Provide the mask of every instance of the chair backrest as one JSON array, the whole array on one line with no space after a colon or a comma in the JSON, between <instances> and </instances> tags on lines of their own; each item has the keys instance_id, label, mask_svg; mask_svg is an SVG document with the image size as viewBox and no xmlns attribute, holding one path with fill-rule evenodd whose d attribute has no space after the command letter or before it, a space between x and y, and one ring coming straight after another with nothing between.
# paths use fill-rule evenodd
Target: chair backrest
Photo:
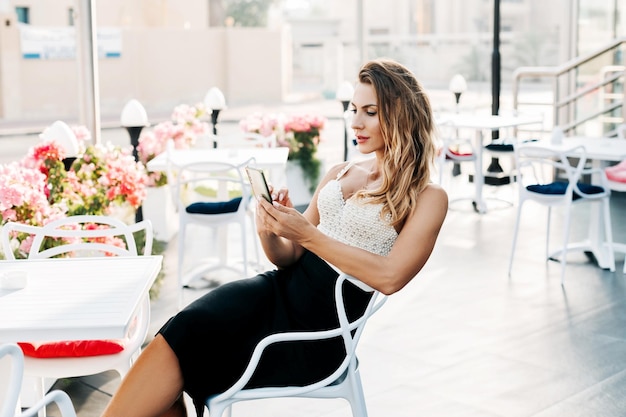
<instances>
[{"instance_id":1,"label":"chair backrest","mask_svg":"<svg viewBox=\"0 0 626 417\"><path fill-rule=\"evenodd\" d=\"M174 194L177 200L177 208L180 214L184 214L189 206L194 203L206 204L224 203L241 196L241 201L235 212L244 214L249 204L251 193L249 183L243 172L245 165L254 165L255 159L251 158L242 164L236 165L226 162L196 162L175 168L176 181L174 189Z\"/></svg>"},{"instance_id":2,"label":"chair backrest","mask_svg":"<svg viewBox=\"0 0 626 417\"><path fill-rule=\"evenodd\" d=\"M87 253L90 257L95 255L106 256L135 256L139 255L135 233L143 231L145 238L143 254L150 255L152 251L153 237L152 223L147 219L134 224L128 225L120 220L109 216L91 215L79 215L61 218L52 221L41 227L12 222L8 222L2 227L1 236L3 252L7 259L15 259L11 239L17 235L21 235L21 239L32 239L27 259L35 259L48 258L61 255L83 256Z\"/></svg>"},{"instance_id":3,"label":"chair backrest","mask_svg":"<svg viewBox=\"0 0 626 417\"><path fill-rule=\"evenodd\" d=\"M586 160L586 155L584 146L578 146L567 149L559 150L552 148L534 144L526 144L522 143L515 146L515 153L516 165L520 173L520 185L523 186L530 184L547 184L553 182L559 177L568 182L568 191L573 191L578 183L585 168ZM566 156L575 154L577 158L569 158Z\"/></svg>"},{"instance_id":4,"label":"chair backrest","mask_svg":"<svg viewBox=\"0 0 626 417\"><path fill-rule=\"evenodd\" d=\"M262 148L275 147L277 142L276 134L273 133L267 136L265 136L259 133L251 132L240 132L227 135L210 135L210 141L215 142L218 148L247 147L258 147Z\"/></svg>"},{"instance_id":5,"label":"chair backrest","mask_svg":"<svg viewBox=\"0 0 626 417\"><path fill-rule=\"evenodd\" d=\"M246 369L240 379L226 391L210 399L208 403L212 401L219 402L235 399L239 400L278 397L286 397L302 395L330 385L342 377L346 372L355 371L357 366L356 351L357 346L367 321L374 313L380 309L386 300L385 296L358 280L343 273L338 276L335 286L335 302L339 324L338 328L322 331L278 333L266 337L259 342L255 348ZM243 389L252 376L266 348L275 343L290 341L308 341L329 339L341 336L345 349L346 355L341 363L332 374L317 382L304 386L256 388L252 389ZM347 280L363 290L373 294L362 316L350 323L345 308L343 298L343 287Z\"/></svg>"},{"instance_id":6,"label":"chair backrest","mask_svg":"<svg viewBox=\"0 0 626 417\"><path fill-rule=\"evenodd\" d=\"M4 344L0 346L0 367L2 378L0 378L0 417L14 417L15 415L22 384L24 361L22 350L15 344ZM10 366L10 372L6 371Z\"/></svg>"}]
</instances>

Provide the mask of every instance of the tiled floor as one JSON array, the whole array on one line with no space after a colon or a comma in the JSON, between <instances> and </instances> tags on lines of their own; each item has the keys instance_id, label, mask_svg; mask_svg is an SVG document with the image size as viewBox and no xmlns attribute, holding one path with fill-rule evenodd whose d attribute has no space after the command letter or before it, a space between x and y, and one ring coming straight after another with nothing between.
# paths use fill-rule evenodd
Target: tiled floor
<instances>
[{"instance_id":1,"label":"tiled floor","mask_svg":"<svg viewBox=\"0 0 626 417\"><path fill-rule=\"evenodd\" d=\"M560 263L543 261L545 216L542 209L528 205L522 224L519 247L511 279L506 274L515 209L490 203L492 210L483 215L474 214L468 201L460 201L452 205L435 251L422 273L403 290L392 296L384 308L372 318L365 332L359 349L364 387L370 416L489 417L621 417L626 415L626 278L622 273L623 255L618 255L617 272L602 271L583 254L569 256L565 287L560 286ZM343 400L282 399L240 404L235 407L234 414L241 416L314 416L335 417L352 415ZM56 387L69 391L80 417L97 417L120 381L111 372L100 375L57 382ZM166 253L166 280L160 298L153 302L153 327L155 331L175 310L174 262L176 242L172 240ZM616 238L626 242L626 195L615 193L612 201ZM574 238L581 236L587 211L577 210ZM203 291L186 290L189 300ZM503 189L497 191L505 199L511 194Z\"/></svg>"}]
</instances>

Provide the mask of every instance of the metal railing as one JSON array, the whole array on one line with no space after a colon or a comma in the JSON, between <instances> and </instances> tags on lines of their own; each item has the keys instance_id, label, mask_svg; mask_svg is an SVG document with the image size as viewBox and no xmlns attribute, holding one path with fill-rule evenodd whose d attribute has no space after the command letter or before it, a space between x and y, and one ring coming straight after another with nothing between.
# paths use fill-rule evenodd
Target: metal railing
<instances>
[{"instance_id":1,"label":"metal railing","mask_svg":"<svg viewBox=\"0 0 626 417\"><path fill-rule=\"evenodd\" d=\"M513 72L513 110L518 111L534 106L543 106L545 114L552 117L552 126L558 126L564 131L571 134L588 134L590 129L600 135L614 135L616 126L626 120L626 106L624 106L624 72L623 57L626 50L626 38L621 38L590 54L576 58L558 66L550 67L520 67ZM522 81L534 83L544 87L547 80L547 89L550 95L549 99L522 100L522 85L528 85Z\"/></svg>"}]
</instances>

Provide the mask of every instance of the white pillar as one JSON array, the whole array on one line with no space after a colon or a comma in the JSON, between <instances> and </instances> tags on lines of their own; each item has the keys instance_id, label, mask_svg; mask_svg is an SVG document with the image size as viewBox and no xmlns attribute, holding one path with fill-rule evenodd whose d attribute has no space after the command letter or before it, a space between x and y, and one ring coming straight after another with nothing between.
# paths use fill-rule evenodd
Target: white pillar
<instances>
[{"instance_id":1,"label":"white pillar","mask_svg":"<svg viewBox=\"0 0 626 417\"><path fill-rule=\"evenodd\" d=\"M95 0L79 0L76 38L77 50L77 56L79 64L80 83L79 87L80 117L80 123L85 125L91 132L94 143L100 143L100 109L98 59Z\"/></svg>"}]
</instances>

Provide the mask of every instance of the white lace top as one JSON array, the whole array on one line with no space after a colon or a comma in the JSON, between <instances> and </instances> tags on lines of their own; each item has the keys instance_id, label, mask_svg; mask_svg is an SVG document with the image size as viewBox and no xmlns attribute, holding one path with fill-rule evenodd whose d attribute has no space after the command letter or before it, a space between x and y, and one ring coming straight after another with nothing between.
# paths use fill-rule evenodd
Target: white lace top
<instances>
[{"instance_id":1,"label":"white lace top","mask_svg":"<svg viewBox=\"0 0 626 417\"><path fill-rule=\"evenodd\" d=\"M363 198L352 197L344 201L339 179L350 168L351 163L338 174L336 179L329 181L319 192L317 204L320 217L319 230L325 234L346 244L360 248L379 255L388 255L398 235L394 227L389 224L389 214L385 221L380 216L382 204L367 204Z\"/></svg>"}]
</instances>

